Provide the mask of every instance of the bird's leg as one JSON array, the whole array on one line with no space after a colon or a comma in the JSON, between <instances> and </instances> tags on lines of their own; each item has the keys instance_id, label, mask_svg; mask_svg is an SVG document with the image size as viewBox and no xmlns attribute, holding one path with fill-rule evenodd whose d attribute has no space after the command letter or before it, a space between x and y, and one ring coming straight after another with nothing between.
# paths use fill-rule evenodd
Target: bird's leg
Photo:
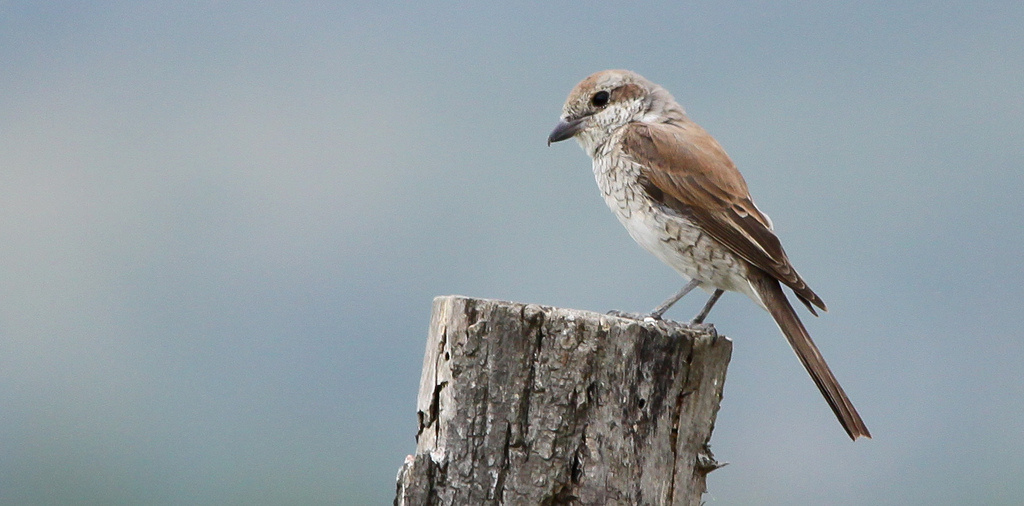
<instances>
[{"instance_id":1,"label":"bird's leg","mask_svg":"<svg viewBox=\"0 0 1024 506\"><path fill-rule=\"evenodd\" d=\"M658 320L660 320L662 316L670 307L700 284L700 280L692 279L678 292L669 298L651 312L648 317Z\"/></svg>"},{"instance_id":2,"label":"bird's leg","mask_svg":"<svg viewBox=\"0 0 1024 506\"><path fill-rule=\"evenodd\" d=\"M700 312L691 320L690 324L695 325L702 324L712 308L725 291L721 289L716 289Z\"/></svg>"}]
</instances>

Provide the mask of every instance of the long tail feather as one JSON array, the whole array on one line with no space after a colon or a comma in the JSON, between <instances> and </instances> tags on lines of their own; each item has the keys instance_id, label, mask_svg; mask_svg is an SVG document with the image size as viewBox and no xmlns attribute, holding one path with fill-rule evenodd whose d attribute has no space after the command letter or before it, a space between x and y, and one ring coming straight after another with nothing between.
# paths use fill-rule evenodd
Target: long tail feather
<instances>
[{"instance_id":1,"label":"long tail feather","mask_svg":"<svg viewBox=\"0 0 1024 506\"><path fill-rule=\"evenodd\" d=\"M847 433L854 441L859 437L871 437L865 424L833 374L782 290L778 281L762 272L760 276L751 276L751 284L760 297L765 307L773 317L807 371L812 378Z\"/></svg>"}]
</instances>

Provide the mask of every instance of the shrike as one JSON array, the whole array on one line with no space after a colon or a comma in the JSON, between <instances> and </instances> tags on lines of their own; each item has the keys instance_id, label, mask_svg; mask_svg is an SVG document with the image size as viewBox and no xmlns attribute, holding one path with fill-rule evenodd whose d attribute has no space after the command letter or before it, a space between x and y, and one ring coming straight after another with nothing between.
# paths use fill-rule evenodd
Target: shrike
<instances>
[{"instance_id":1,"label":"shrike","mask_svg":"<svg viewBox=\"0 0 1024 506\"><path fill-rule=\"evenodd\" d=\"M770 313L852 440L870 436L869 431L826 363L781 288L780 282L792 289L798 299L816 316L815 306L826 311L826 305L794 269L774 232L771 220L758 209L751 198L744 179L719 143L688 117L669 92L632 71L610 70L593 74L579 83L569 94L559 123L547 139L549 144L574 137L593 160L592 168L605 201L635 241L690 281L648 316L658 319L673 304L698 285L713 295L691 323L700 324L725 290L743 293Z\"/></svg>"}]
</instances>

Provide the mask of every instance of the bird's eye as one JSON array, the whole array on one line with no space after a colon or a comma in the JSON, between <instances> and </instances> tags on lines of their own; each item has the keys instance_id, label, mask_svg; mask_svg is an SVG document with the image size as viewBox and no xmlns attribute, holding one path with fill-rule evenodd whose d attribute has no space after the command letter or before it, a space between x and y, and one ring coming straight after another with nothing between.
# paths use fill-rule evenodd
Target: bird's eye
<instances>
[{"instance_id":1,"label":"bird's eye","mask_svg":"<svg viewBox=\"0 0 1024 506\"><path fill-rule=\"evenodd\" d=\"M591 104L596 107L604 107L608 103L610 96L608 91L603 90L594 94L591 99Z\"/></svg>"}]
</instances>

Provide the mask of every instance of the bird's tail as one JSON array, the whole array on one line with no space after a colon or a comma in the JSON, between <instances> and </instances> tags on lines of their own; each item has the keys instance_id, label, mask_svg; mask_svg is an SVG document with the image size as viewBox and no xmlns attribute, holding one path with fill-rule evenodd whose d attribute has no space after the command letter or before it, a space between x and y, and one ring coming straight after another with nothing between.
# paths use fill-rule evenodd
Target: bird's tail
<instances>
[{"instance_id":1,"label":"bird's tail","mask_svg":"<svg viewBox=\"0 0 1024 506\"><path fill-rule=\"evenodd\" d=\"M764 273L759 276L751 276L751 285L760 297L764 307L768 310L787 339L798 357L810 375L849 436L854 440L860 437L871 437L865 424L833 374L785 295L778 281Z\"/></svg>"}]
</instances>

